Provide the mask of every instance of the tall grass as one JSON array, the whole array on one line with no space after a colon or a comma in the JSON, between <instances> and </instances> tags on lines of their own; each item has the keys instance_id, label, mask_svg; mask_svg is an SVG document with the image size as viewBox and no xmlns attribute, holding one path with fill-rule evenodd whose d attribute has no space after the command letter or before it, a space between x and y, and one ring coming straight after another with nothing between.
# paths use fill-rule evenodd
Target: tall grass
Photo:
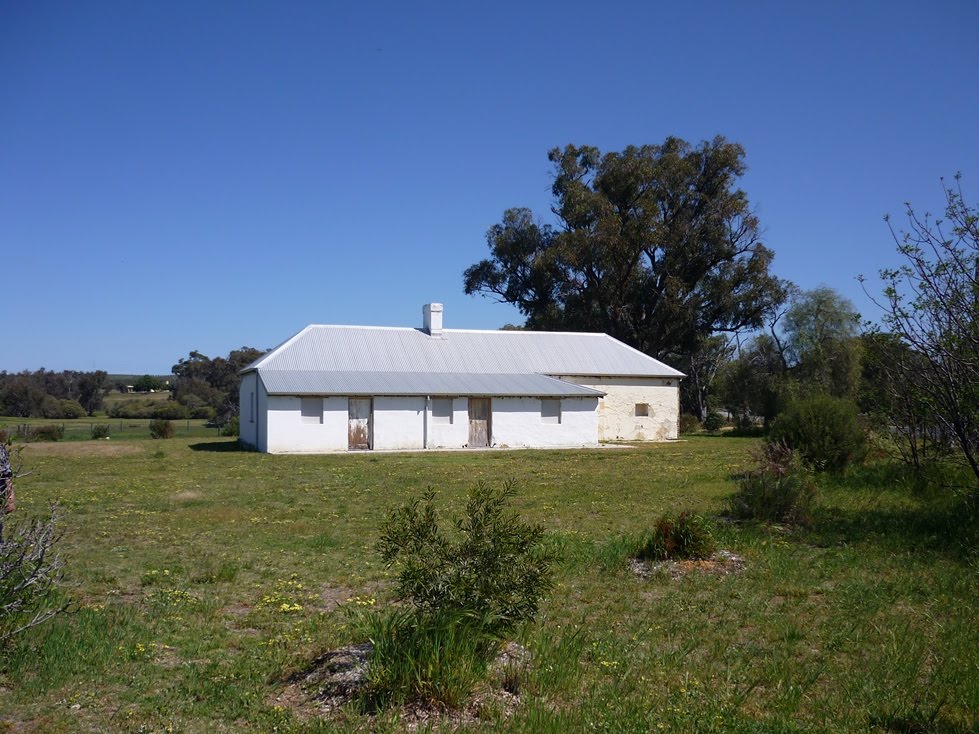
<instances>
[{"instance_id":1,"label":"tall grass","mask_svg":"<svg viewBox=\"0 0 979 734\"><path fill-rule=\"evenodd\" d=\"M362 615L359 628L372 644L367 685L359 702L368 712L408 703L417 703L455 709L465 703L477 685L485 678L487 667L500 647L500 639L493 634L490 626L478 618L455 611L436 613L420 613L415 610L394 608Z\"/></svg>"},{"instance_id":2,"label":"tall grass","mask_svg":"<svg viewBox=\"0 0 979 734\"><path fill-rule=\"evenodd\" d=\"M391 599L394 579L372 551L381 520L410 496L435 483L439 510L460 506L474 480L522 477L514 505L527 520L545 526L548 548L560 557L537 624L517 634L533 657L518 681L520 696L508 712L490 707L471 723L429 721L432 731L599 732L937 732L956 734L979 730L979 610L977 518L954 486L933 488L890 466L870 464L839 476L821 476L809 527L787 528L751 523L717 523L716 542L745 559L740 575L634 578L625 560L650 519L685 507L707 517L721 511L750 461L753 439L697 437L678 443L618 450L298 456L271 456L235 451L233 440L174 438L166 442L112 441L32 444L24 448L25 468L36 472L18 484L18 513L40 513L55 499L66 509L64 546L75 613L59 616L0 650L0 730L35 732L250 732L403 731L397 711L368 716L352 711L331 719L297 706L283 691L283 671L304 668L321 653L361 639L342 610L373 599L383 609Z\"/></svg>"}]
</instances>

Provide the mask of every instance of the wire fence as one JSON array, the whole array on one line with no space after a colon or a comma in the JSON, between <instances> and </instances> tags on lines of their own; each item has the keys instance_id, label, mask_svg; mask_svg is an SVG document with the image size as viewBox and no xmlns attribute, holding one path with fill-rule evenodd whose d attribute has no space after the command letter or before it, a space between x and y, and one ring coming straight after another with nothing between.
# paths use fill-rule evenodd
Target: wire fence
<instances>
[{"instance_id":1,"label":"wire fence","mask_svg":"<svg viewBox=\"0 0 979 734\"><path fill-rule=\"evenodd\" d=\"M135 439L151 438L149 427L151 419L120 419L36 420L0 419L0 432L16 441L61 440L70 441L112 438ZM222 427L210 425L203 419L171 420L175 437L213 437L221 435Z\"/></svg>"}]
</instances>

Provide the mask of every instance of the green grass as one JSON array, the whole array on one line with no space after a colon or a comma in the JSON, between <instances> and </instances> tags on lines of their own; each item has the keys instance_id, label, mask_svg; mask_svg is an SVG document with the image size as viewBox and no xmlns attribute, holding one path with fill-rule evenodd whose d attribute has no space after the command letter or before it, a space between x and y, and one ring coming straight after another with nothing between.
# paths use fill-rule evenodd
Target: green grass
<instances>
[{"instance_id":1,"label":"green grass","mask_svg":"<svg viewBox=\"0 0 979 734\"><path fill-rule=\"evenodd\" d=\"M279 698L288 677L326 650L356 641L341 601L388 602L390 577L372 550L381 518L405 499L434 484L439 503L456 515L472 482L518 478L517 509L549 530L548 544L560 553L556 583L538 623L520 634L534 656L532 668L516 676L521 702L509 717L490 701L472 731L513 731L968 732L979 725L979 563L975 517L883 465L822 481L810 529L795 530L717 523L717 545L742 555L748 565L742 575L633 578L625 568L630 547L661 515L686 509L716 516L735 487L733 476L746 467L752 439L697 437L685 442L619 450L273 456L235 451L229 439L183 438L159 441L82 441L30 445L24 450L25 468L35 471L18 485L19 515L39 512L55 499L67 509L64 540L75 610L21 637L0 654L0 732L153 732L313 732L363 728L366 719L354 710L337 722L298 715ZM375 723L380 730L400 730L396 713Z\"/></svg>"},{"instance_id":2,"label":"green grass","mask_svg":"<svg viewBox=\"0 0 979 734\"><path fill-rule=\"evenodd\" d=\"M56 419L5 417L0 416L0 431L6 431L16 440L17 427L23 425L32 426L55 425L64 426L64 441L91 441L92 428L96 425L108 425L110 430L110 440L150 439L149 426L151 419L110 418L102 415L75 419ZM176 437L189 438L201 438L220 436L220 429L206 426L207 421L202 419L182 419L173 421Z\"/></svg>"}]
</instances>

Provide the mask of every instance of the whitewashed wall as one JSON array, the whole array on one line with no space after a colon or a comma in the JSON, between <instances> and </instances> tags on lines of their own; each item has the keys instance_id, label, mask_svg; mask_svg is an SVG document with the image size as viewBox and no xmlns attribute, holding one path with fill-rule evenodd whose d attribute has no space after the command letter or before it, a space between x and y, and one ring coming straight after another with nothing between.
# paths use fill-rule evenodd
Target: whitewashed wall
<instances>
[{"instance_id":1,"label":"whitewashed wall","mask_svg":"<svg viewBox=\"0 0 979 734\"><path fill-rule=\"evenodd\" d=\"M256 420L257 428L258 450L262 452L268 452L268 412L269 398L263 382L259 376L257 383L257 409Z\"/></svg>"},{"instance_id":2,"label":"whitewashed wall","mask_svg":"<svg viewBox=\"0 0 979 734\"><path fill-rule=\"evenodd\" d=\"M498 447L542 447L593 446L597 444L598 422L596 407L598 398L587 397L583 398L566 398L561 400L561 423L544 423L541 414L541 400L537 398L492 398L492 444Z\"/></svg>"},{"instance_id":3,"label":"whitewashed wall","mask_svg":"<svg viewBox=\"0 0 979 734\"><path fill-rule=\"evenodd\" d=\"M347 449L348 402L346 397L332 397L318 398L322 403L322 414L318 422L306 419L301 414L301 399L296 396L269 396L266 414L268 435L267 446L263 449L271 453L320 453Z\"/></svg>"},{"instance_id":4,"label":"whitewashed wall","mask_svg":"<svg viewBox=\"0 0 979 734\"><path fill-rule=\"evenodd\" d=\"M426 401L425 397L376 397L373 402L374 440L373 447L377 450L404 449L424 449L425 407Z\"/></svg>"},{"instance_id":5,"label":"whitewashed wall","mask_svg":"<svg viewBox=\"0 0 979 734\"><path fill-rule=\"evenodd\" d=\"M452 398L452 412L451 423L441 422L431 414L432 402L429 402L428 431L428 448L460 448L466 446L468 442L468 398L462 397Z\"/></svg>"},{"instance_id":6,"label":"whitewashed wall","mask_svg":"<svg viewBox=\"0 0 979 734\"><path fill-rule=\"evenodd\" d=\"M243 376L241 380L239 395L239 421L240 431L239 438L242 443L252 448L258 448L257 413L257 375L254 371Z\"/></svg>"},{"instance_id":7,"label":"whitewashed wall","mask_svg":"<svg viewBox=\"0 0 979 734\"><path fill-rule=\"evenodd\" d=\"M316 398L322 402L322 414L318 420L302 414L300 396L266 396L259 380L256 391L257 414L254 428L242 433L243 441L271 453L321 453L347 450L348 399L344 397ZM599 432L598 397L561 399L561 423L546 422L542 419L540 398L492 398L492 442L495 447L550 447L591 446L597 443ZM427 444L428 448L459 448L468 444L468 397L453 398L451 422L437 421L432 414L432 404L423 397L376 397L373 401L373 447L377 450L421 449ZM246 412L252 388L247 375L242 384L242 410Z\"/></svg>"},{"instance_id":8,"label":"whitewashed wall","mask_svg":"<svg viewBox=\"0 0 979 734\"><path fill-rule=\"evenodd\" d=\"M678 379L566 376L560 378L605 392L606 396L598 401L598 434L600 440L660 441L678 438L679 398L679 383ZM635 406L641 402L649 405L649 417L636 416Z\"/></svg>"}]
</instances>

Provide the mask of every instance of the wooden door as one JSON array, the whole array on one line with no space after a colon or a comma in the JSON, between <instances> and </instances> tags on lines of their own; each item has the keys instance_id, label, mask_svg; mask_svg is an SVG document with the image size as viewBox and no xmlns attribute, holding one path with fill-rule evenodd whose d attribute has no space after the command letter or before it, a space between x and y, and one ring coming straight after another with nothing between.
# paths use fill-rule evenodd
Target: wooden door
<instances>
[{"instance_id":1,"label":"wooden door","mask_svg":"<svg viewBox=\"0 0 979 734\"><path fill-rule=\"evenodd\" d=\"M487 447L491 445L491 402L489 398L469 398L469 447Z\"/></svg>"},{"instance_id":2,"label":"wooden door","mask_svg":"<svg viewBox=\"0 0 979 734\"><path fill-rule=\"evenodd\" d=\"M372 398L348 398L348 450L368 450L372 448Z\"/></svg>"}]
</instances>

